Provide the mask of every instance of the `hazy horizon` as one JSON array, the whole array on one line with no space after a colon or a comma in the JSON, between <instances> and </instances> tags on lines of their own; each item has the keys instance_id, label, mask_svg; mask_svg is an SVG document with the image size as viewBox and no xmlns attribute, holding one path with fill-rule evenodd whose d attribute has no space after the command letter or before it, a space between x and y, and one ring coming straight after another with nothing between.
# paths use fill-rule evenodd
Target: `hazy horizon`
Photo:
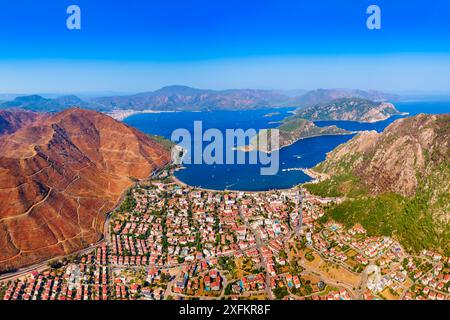
<instances>
[{"instance_id":1,"label":"hazy horizon","mask_svg":"<svg viewBox=\"0 0 450 320\"><path fill-rule=\"evenodd\" d=\"M164 86L178 84L207 89L239 89L310 90L320 88L347 88L388 92L421 91L450 92L450 24L446 13L450 11L450 3L440 0L434 2L401 0L395 1L377 0L376 4L381 8L381 30L369 30L366 25L367 8L373 2L356 0L326 0L316 1L284 0L275 2L230 0L209 2L194 0L187 2L179 0L149 2L136 0L129 1L126 6L104 0L95 1L81 0L74 1L81 8L81 30L67 30L66 23L68 2L20 0L13 3L3 3L0 13L0 92L17 94L48 93L133 93L153 91Z\"/></svg>"},{"instance_id":2,"label":"hazy horizon","mask_svg":"<svg viewBox=\"0 0 450 320\"><path fill-rule=\"evenodd\" d=\"M393 94L405 98L435 97L450 98L450 90L402 90L398 91L392 90L382 90L371 88L354 88L344 87L340 88L334 87L320 87L312 89L291 89L269 88L250 87L238 88L218 88L195 87L184 84L174 84L161 87L159 87L147 90L139 91L81 91L45 92L0 92L0 100L13 100L17 97L34 95L38 95L47 98L54 98L69 95L74 95L83 99L87 99L99 97L118 96L125 96L139 94L156 91L165 87L178 86L183 86L197 89L218 91L227 90L265 90L277 92L293 97L297 96L301 96L310 91L319 90L351 90L374 91L389 94Z\"/></svg>"}]
</instances>

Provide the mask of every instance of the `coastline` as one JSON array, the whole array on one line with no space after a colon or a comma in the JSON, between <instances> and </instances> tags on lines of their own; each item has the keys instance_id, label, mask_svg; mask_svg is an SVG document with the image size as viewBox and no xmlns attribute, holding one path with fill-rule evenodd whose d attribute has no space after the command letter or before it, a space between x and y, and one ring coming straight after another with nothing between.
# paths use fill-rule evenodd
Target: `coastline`
<instances>
[{"instance_id":1,"label":"coastline","mask_svg":"<svg viewBox=\"0 0 450 320\"><path fill-rule=\"evenodd\" d=\"M398 116L406 116L410 115L410 112L399 112L401 113L391 115L385 118L377 120L367 121L362 121L343 119L331 119L321 120L323 119L317 120L312 120L310 121L317 122L327 122L331 121L336 122L353 122L361 124L373 124L379 122L385 121L393 117Z\"/></svg>"},{"instance_id":2,"label":"coastline","mask_svg":"<svg viewBox=\"0 0 450 320\"><path fill-rule=\"evenodd\" d=\"M312 181L301 183L288 188L283 188L264 190L260 191L238 190L230 190L226 189L222 190L215 189L211 189L195 186L190 185L182 181L175 176L175 172L183 168L179 168L170 173L170 178L172 179L173 183L178 185L184 188L190 188L207 192L239 193L258 194L277 191L291 191L296 189L300 187L306 183L317 183L321 181L319 177L324 175L316 172L311 169L305 168L301 168L301 171L312 179Z\"/></svg>"},{"instance_id":3,"label":"coastline","mask_svg":"<svg viewBox=\"0 0 450 320\"><path fill-rule=\"evenodd\" d=\"M279 151L284 148L292 145L300 141L305 139L326 136L350 135L359 133L363 131L350 131L347 133L325 134L312 135L305 137L301 137L291 143L282 146L272 151L261 150L251 145L247 145L243 146L235 147L232 149L237 151L248 152L256 151L263 152L269 154L275 151ZM349 121L364 124L371 124L379 122L385 121L395 116L407 116L411 113L407 112L402 112L396 115L392 115L386 118L381 120L371 121L364 121L342 120L313 120L313 122L330 121L337 121L335 122L344 121Z\"/></svg>"},{"instance_id":4,"label":"coastline","mask_svg":"<svg viewBox=\"0 0 450 320\"><path fill-rule=\"evenodd\" d=\"M316 171L311 168L306 168L302 170L306 175L310 176L313 180L313 181L307 183L317 183L321 182L330 178L331 177L327 174L321 173Z\"/></svg>"},{"instance_id":5,"label":"coastline","mask_svg":"<svg viewBox=\"0 0 450 320\"><path fill-rule=\"evenodd\" d=\"M359 133L359 131L350 131L347 133L325 134L313 135L305 137L302 137L288 144L282 146L272 151L261 150L250 145L235 147L232 149L235 150L245 152L249 152L256 151L263 152L269 154L270 154L275 151L279 151L284 148L291 146L300 141L303 140L311 138L321 137L326 136L333 136L350 135Z\"/></svg>"}]
</instances>

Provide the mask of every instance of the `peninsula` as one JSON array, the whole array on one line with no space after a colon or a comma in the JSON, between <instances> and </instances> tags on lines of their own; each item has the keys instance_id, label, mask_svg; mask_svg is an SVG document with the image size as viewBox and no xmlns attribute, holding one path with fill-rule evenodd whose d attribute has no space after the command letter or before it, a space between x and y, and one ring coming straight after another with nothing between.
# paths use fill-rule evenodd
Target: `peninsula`
<instances>
[{"instance_id":1,"label":"peninsula","mask_svg":"<svg viewBox=\"0 0 450 320\"><path fill-rule=\"evenodd\" d=\"M244 147L238 148L238 150L249 152L255 150L257 150L269 153L293 144L302 139L326 135L336 135L351 134L352 132L333 126L319 127L312 122L295 116L291 116L282 121L282 124L277 128L279 133L279 143L278 148L271 145L271 136L274 132L273 129L269 129L261 130L260 133L251 140L249 145ZM261 143L263 137L267 137L267 143Z\"/></svg>"}]
</instances>

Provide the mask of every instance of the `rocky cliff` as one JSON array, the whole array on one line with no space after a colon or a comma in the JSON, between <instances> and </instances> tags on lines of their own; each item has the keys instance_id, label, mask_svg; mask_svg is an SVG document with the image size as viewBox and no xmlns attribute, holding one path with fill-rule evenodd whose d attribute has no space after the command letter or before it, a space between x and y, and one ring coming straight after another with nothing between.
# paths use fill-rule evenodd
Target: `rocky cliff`
<instances>
[{"instance_id":1,"label":"rocky cliff","mask_svg":"<svg viewBox=\"0 0 450 320\"><path fill-rule=\"evenodd\" d=\"M394 115L400 115L401 113L395 108L393 104L385 102L374 102L370 100L357 98L345 98L334 100L328 103L314 105L297 111L298 116L312 121L331 120L343 120L363 122L375 122L385 120Z\"/></svg>"},{"instance_id":2,"label":"rocky cliff","mask_svg":"<svg viewBox=\"0 0 450 320\"><path fill-rule=\"evenodd\" d=\"M372 233L395 235L408 247L415 249L430 248L450 252L450 244L448 240L450 235L450 114L434 115L421 114L416 116L397 120L381 133L363 132L330 153L325 161L314 169L332 177L328 180L307 186L314 193L332 196L344 196L348 199L342 204L330 209L331 216L346 223L362 222Z\"/></svg>"}]
</instances>

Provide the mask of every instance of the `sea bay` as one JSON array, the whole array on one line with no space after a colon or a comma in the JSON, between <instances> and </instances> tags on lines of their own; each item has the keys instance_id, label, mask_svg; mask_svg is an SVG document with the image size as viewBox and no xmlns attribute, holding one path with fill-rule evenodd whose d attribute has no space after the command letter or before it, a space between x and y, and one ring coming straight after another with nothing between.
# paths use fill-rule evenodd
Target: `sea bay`
<instances>
[{"instance_id":1,"label":"sea bay","mask_svg":"<svg viewBox=\"0 0 450 320\"><path fill-rule=\"evenodd\" d=\"M352 138L354 134L349 135L323 136L304 139L280 150L279 161L279 170L276 175L264 176L260 174L261 164L235 164L231 165L223 164L210 165L204 164L184 164L184 169L176 172L175 176L181 181L189 185L208 189L227 190L262 191L277 189L285 189L311 180L311 178L296 168L311 168L325 159L327 153L331 151L339 145L346 142ZM158 135L170 139L173 131L181 128L193 133L194 121L202 121L204 130L214 128L223 132L227 129L253 129L257 130L276 127L280 121L292 112L294 108L278 108L276 109L263 109L244 111L218 111L139 114L126 118L124 122L146 133ZM421 113L446 113L450 111L450 102L403 102L395 104L399 110L414 115ZM374 123L362 123L350 121L324 121L316 122L317 125L322 126L334 125L352 131L374 130L381 132L390 124L403 116L396 116L386 120Z\"/></svg>"}]
</instances>

